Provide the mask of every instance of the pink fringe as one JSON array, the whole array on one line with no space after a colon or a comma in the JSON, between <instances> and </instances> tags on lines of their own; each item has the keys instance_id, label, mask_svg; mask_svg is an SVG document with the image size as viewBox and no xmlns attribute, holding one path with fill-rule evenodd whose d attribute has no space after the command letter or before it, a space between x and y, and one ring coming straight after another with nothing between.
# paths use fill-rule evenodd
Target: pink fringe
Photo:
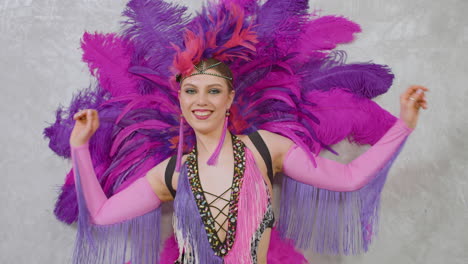
<instances>
[{"instance_id":1,"label":"pink fringe","mask_svg":"<svg viewBox=\"0 0 468 264\"><path fill-rule=\"evenodd\" d=\"M251 246L251 242L254 235L262 220L267 209L268 198L267 187L251 153L246 147L245 151L246 159L246 163L244 176L239 197L238 211L237 228L236 236L234 244L229 253L225 256L224 260L226 264L239 264L237 263L251 264L252 262L250 250Z\"/></svg>"},{"instance_id":2,"label":"pink fringe","mask_svg":"<svg viewBox=\"0 0 468 264\"><path fill-rule=\"evenodd\" d=\"M223 146L227 130L228 120L228 116L226 115L224 122L222 134L220 138L219 142L215 150L207 162L208 165L212 166L217 164L218 157Z\"/></svg>"}]
</instances>

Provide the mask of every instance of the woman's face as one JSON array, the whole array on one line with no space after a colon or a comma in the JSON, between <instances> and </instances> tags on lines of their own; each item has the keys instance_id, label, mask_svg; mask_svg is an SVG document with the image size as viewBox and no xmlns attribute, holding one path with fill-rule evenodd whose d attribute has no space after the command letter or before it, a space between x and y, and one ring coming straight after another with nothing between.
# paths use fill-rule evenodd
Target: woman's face
<instances>
[{"instance_id":1,"label":"woman's face","mask_svg":"<svg viewBox=\"0 0 468 264\"><path fill-rule=\"evenodd\" d=\"M223 126L226 112L230 107L234 98L234 91L229 91L228 85L226 80L220 77L203 74L188 77L182 81L180 90L179 91L179 100L183 116L190 126L198 133L207 134L216 130ZM210 69L205 72L219 74L218 72L212 69Z\"/></svg>"}]
</instances>

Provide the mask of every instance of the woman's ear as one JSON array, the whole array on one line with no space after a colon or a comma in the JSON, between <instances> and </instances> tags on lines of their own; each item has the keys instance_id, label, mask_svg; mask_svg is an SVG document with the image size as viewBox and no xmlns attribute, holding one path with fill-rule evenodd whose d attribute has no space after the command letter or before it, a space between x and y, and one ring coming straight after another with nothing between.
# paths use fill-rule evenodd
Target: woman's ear
<instances>
[{"instance_id":1,"label":"woman's ear","mask_svg":"<svg viewBox=\"0 0 468 264\"><path fill-rule=\"evenodd\" d=\"M235 92L236 91L232 90L231 91L229 94L229 95L228 109L230 109L232 104L235 97Z\"/></svg>"}]
</instances>

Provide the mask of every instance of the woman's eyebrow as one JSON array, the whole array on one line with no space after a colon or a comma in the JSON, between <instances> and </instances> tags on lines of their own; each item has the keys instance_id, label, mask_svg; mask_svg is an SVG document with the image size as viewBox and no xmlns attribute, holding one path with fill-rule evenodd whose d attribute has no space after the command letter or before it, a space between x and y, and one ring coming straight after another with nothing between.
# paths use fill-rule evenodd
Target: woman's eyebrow
<instances>
[{"instance_id":1,"label":"woman's eyebrow","mask_svg":"<svg viewBox=\"0 0 468 264\"><path fill-rule=\"evenodd\" d=\"M182 88L192 87L193 88L198 88L197 86L191 83L186 83L182 85ZM218 83L214 83L212 84L208 84L210 85L206 86L207 88L218 87L222 87L222 84Z\"/></svg>"},{"instance_id":2,"label":"woman's eyebrow","mask_svg":"<svg viewBox=\"0 0 468 264\"><path fill-rule=\"evenodd\" d=\"M217 86L222 87L222 85L218 83L213 83L215 84L211 84L206 87L212 87Z\"/></svg>"},{"instance_id":3,"label":"woman's eyebrow","mask_svg":"<svg viewBox=\"0 0 468 264\"><path fill-rule=\"evenodd\" d=\"M185 85L184 83L182 87L184 88L187 87L187 86L196 88L196 86L190 83L186 83Z\"/></svg>"}]
</instances>

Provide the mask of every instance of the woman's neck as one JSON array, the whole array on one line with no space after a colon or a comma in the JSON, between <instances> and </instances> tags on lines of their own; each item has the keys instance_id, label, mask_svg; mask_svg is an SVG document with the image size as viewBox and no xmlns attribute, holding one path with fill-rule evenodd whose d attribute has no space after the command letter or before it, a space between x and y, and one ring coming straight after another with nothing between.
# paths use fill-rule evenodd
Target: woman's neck
<instances>
[{"instance_id":1,"label":"woman's neck","mask_svg":"<svg viewBox=\"0 0 468 264\"><path fill-rule=\"evenodd\" d=\"M200 156L209 158L213 153L217 147L221 138L222 134L222 128L215 131L211 132L213 133L207 134L195 133L196 135L196 142L198 155ZM228 146L232 145L232 141L230 132L228 130L225 137L222 148L223 149L227 146Z\"/></svg>"}]
</instances>

